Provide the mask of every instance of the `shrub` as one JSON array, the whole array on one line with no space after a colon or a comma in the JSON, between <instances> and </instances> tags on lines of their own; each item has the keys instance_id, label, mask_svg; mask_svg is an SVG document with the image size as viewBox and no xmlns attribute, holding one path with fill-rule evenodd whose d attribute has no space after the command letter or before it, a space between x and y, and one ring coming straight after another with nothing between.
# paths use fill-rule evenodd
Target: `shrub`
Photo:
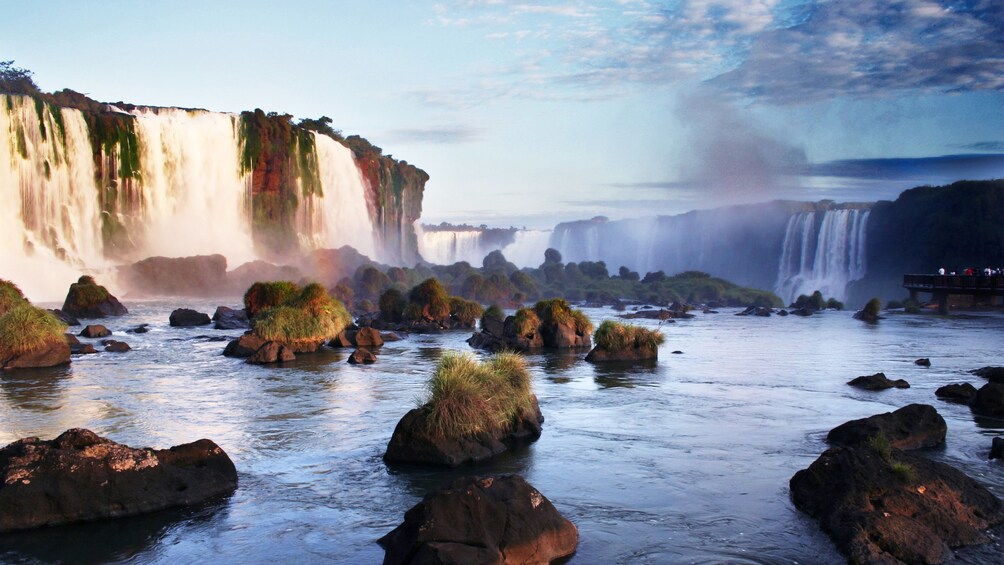
<instances>
[{"instance_id":1,"label":"shrub","mask_svg":"<svg viewBox=\"0 0 1004 565\"><path fill-rule=\"evenodd\" d=\"M394 288L390 288L379 297L379 307L381 318L385 321L395 323L402 321L402 315L408 303L402 292Z\"/></svg>"},{"instance_id":2,"label":"shrub","mask_svg":"<svg viewBox=\"0 0 1004 565\"><path fill-rule=\"evenodd\" d=\"M27 301L18 286L12 282L0 278L0 316L16 307L25 304Z\"/></svg>"},{"instance_id":3,"label":"shrub","mask_svg":"<svg viewBox=\"0 0 1004 565\"><path fill-rule=\"evenodd\" d=\"M433 278L429 278L418 285L411 290L409 298L411 303L416 304L422 308L423 313L427 307L429 316L434 319L442 319L450 316L450 306L449 297L445 289L437 279Z\"/></svg>"},{"instance_id":4,"label":"shrub","mask_svg":"<svg viewBox=\"0 0 1004 565\"><path fill-rule=\"evenodd\" d=\"M637 326L627 325L608 320L603 322L596 331L594 337L596 346L609 351L620 351L637 348L644 349L655 349L665 341L665 337L661 332Z\"/></svg>"},{"instance_id":5,"label":"shrub","mask_svg":"<svg viewBox=\"0 0 1004 565\"><path fill-rule=\"evenodd\" d=\"M877 298L872 298L864 307L864 312L870 316L877 317L881 310L881 301Z\"/></svg>"},{"instance_id":6,"label":"shrub","mask_svg":"<svg viewBox=\"0 0 1004 565\"><path fill-rule=\"evenodd\" d=\"M442 358L427 386L429 393L428 401L421 407L426 416L427 431L435 437L458 439L483 433L503 434L511 430L515 422L524 410L532 407L533 399L529 373L521 356L513 353L500 353L481 363L469 355L448 352Z\"/></svg>"},{"instance_id":7,"label":"shrub","mask_svg":"<svg viewBox=\"0 0 1004 565\"><path fill-rule=\"evenodd\" d=\"M520 308L515 315L514 324L517 336L525 337L538 332L541 321L534 309L526 308Z\"/></svg>"},{"instance_id":8,"label":"shrub","mask_svg":"<svg viewBox=\"0 0 1004 565\"><path fill-rule=\"evenodd\" d=\"M579 310L573 310L566 300L560 298L538 301L533 308L542 323L546 325L553 325L557 324L561 325L574 324L577 333L584 335L591 333L593 329L592 323L584 313Z\"/></svg>"},{"instance_id":9,"label":"shrub","mask_svg":"<svg viewBox=\"0 0 1004 565\"><path fill-rule=\"evenodd\" d=\"M254 334L266 340L280 342L293 346L317 342L336 337L351 321L351 317L342 303L330 297L324 287L314 282L306 286L297 294L283 303L260 310L251 322Z\"/></svg>"},{"instance_id":10,"label":"shrub","mask_svg":"<svg viewBox=\"0 0 1004 565\"><path fill-rule=\"evenodd\" d=\"M916 480L916 471L912 465L902 462L893 462L890 466L893 473L900 482L907 484L914 483Z\"/></svg>"},{"instance_id":11,"label":"shrub","mask_svg":"<svg viewBox=\"0 0 1004 565\"><path fill-rule=\"evenodd\" d=\"M25 301L18 304L0 316L0 360L8 359L40 348L47 344L65 340L63 334L68 327L51 313L43 309L37 308Z\"/></svg>"},{"instance_id":12,"label":"shrub","mask_svg":"<svg viewBox=\"0 0 1004 565\"><path fill-rule=\"evenodd\" d=\"M841 302L834 298L830 298L826 304L826 308L828 309L843 310L845 305Z\"/></svg>"},{"instance_id":13,"label":"shrub","mask_svg":"<svg viewBox=\"0 0 1004 565\"><path fill-rule=\"evenodd\" d=\"M473 327L476 321L481 317L484 312L484 308L479 303L454 296L449 298L450 310L450 315L457 320L465 325Z\"/></svg>"},{"instance_id":14,"label":"shrub","mask_svg":"<svg viewBox=\"0 0 1004 565\"><path fill-rule=\"evenodd\" d=\"M254 282L245 293L243 301L248 319L252 318L265 309L281 305L297 295L299 289L296 284L288 281L274 281L270 282Z\"/></svg>"},{"instance_id":15,"label":"shrub","mask_svg":"<svg viewBox=\"0 0 1004 565\"><path fill-rule=\"evenodd\" d=\"M505 315L501 307L495 304L491 304L483 313L481 321L481 329L484 330L484 322L486 319L499 321L500 322L504 321Z\"/></svg>"}]
</instances>

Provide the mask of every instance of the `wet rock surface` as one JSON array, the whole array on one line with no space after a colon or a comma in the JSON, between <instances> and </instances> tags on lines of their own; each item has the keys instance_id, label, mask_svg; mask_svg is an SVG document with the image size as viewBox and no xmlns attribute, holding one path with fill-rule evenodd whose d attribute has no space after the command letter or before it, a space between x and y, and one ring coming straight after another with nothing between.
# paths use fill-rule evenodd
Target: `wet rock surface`
<instances>
[{"instance_id":1,"label":"wet rock surface","mask_svg":"<svg viewBox=\"0 0 1004 565\"><path fill-rule=\"evenodd\" d=\"M885 413L847 422L831 430L827 436L827 441L834 444L849 446L867 443L871 438L880 435L886 439L891 447L901 449L912 449L936 447L944 444L947 433L947 425L945 421L933 406L921 404L912 404L892 412Z\"/></svg>"},{"instance_id":2,"label":"wet rock surface","mask_svg":"<svg viewBox=\"0 0 1004 565\"><path fill-rule=\"evenodd\" d=\"M909 388L910 386L908 382L902 379L891 380L887 378L885 374L880 372L873 375L865 376L861 376L851 380L846 384L867 390L883 390L891 388Z\"/></svg>"},{"instance_id":3,"label":"wet rock surface","mask_svg":"<svg viewBox=\"0 0 1004 565\"><path fill-rule=\"evenodd\" d=\"M101 437L86 429L69 429L54 440L44 441L37 438L21 439L0 449L0 532L106 518L129 516L166 508L200 503L210 498L231 492L237 486L237 474L232 462L219 446L207 439L162 450L132 448Z\"/></svg>"}]
</instances>

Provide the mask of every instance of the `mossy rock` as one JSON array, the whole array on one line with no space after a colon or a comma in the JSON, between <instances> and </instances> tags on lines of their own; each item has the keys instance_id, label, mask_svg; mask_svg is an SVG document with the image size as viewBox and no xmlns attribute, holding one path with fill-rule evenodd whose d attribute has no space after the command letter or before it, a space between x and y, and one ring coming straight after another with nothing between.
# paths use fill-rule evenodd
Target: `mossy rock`
<instances>
[{"instance_id":1,"label":"mossy rock","mask_svg":"<svg viewBox=\"0 0 1004 565\"><path fill-rule=\"evenodd\" d=\"M77 282L71 285L61 310L68 315L83 318L100 318L126 315L128 311L126 307L103 286L97 284L93 277L84 275Z\"/></svg>"},{"instance_id":2,"label":"mossy rock","mask_svg":"<svg viewBox=\"0 0 1004 565\"><path fill-rule=\"evenodd\" d=\"M46 310L34 307L26 301L0 316L0 365L3 369L48 367L64 364L70 362L70 348L64 335L67 326Z\"/></svg>"}]
</instances>

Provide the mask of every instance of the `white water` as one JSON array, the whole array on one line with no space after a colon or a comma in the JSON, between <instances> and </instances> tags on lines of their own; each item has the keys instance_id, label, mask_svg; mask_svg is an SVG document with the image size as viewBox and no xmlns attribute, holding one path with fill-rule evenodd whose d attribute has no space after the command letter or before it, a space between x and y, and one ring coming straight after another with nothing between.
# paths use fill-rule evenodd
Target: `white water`
<instances>
[{"instance_id":1,"label":"white water","mask_svg":"<svg viewBox=\"0 0 1004 565\"><path fill-rule=\"evenodd\" d=\"M142 238L140 258L155 255L174 257L219 253L226 256L231 267L256 259L250 225L250 175L240 173L239 119L235 115L170 108L143 108L134 111L141 150L140 154L143 203L140 215L125 222L131 235Z\"/></svg>"},{"instance_id":2,"label":"white water","mask_svg":"<svg viewBox=\"0 0 1004 565\"><path fill-rule=\"evenodd\" d=\"M14 281L33 300L59 300L81 273L97 273L100 282L116 290L112 275L102 276L113 267L104 250L99 185L86 121L80 111L45 106L40 118L33 99L19 96L0 96L0 241L0 277ZM174 257L220 253L227 257L229 268L260 258L254 249L251 228L250 174L240 173L240 119L232 114L170 108L139 108L132 110L139 144L139 176L131 181L131 196L123 196L127 182L121 182L117 217L137 250L122 261L128 262L155 255ZM296 216L298 235L303 248L336 248L347 244L376 259L381 259L365 197L364 182L350 150L323 135L314 137L323 196L303 197ZM59 112L65 125L65 141L56 126L52 112Z\"/></svg>"},{"instance_id":3,"label":"white water","mask_svg":"<svg viewBox=\"0 0 1004 565\"><path fill-rule=\"evenodd\" d=\"M775 291L786 303L790 303L799 295L812 293L818 289L826 298L846 299L848 284L864 277L866 273L866 235L867 221L870 211L853 209L827 210L817 224L817 215L814 211L793 215L788 223L782 248Z\"/></svg>"},{"instance_id":4,"label":"white water","mask_svg":"<svg viewBox=\"0 0 1004 565\"><path fill-rule=\"evenodd\" d=\"M376 248L373 223L366 206L364 180L350 150L327 136L314 134L323 197L311 195L302 201L298 213L298 231L303 246L316 249L333 248L349 245L361 253L377 260L382 259Z\"/></svg>"},{"instance_id":5,"label":"white water","mask_svg":"<svg viewBox=\"0 0 1004 565\"><path fill-rule=\"evenodd\" d=\"M17 96L0 96L0 218L0 278L14 281L31 300L62 298L70 284L79 277L85 265L91 270L103 268L107 262L103 259L98 204L94 180L95 172L86 123L78 110L45 107L40 120L33 99ZM64 124L65 143L54 120L53 111L60 112Z\"/></svg>"},{"instance_id":6,"label":"white water","mask_svg":"<svg viewBox=\"0 0 1004 565\"><path fill-rule=\"evenodd\" d=\"M418 247L422 258L430 263L441 265L451 265L457 262L464 261L475 267L481 267L485 256L492 250L483 248L481 240L482 230L419 230L418 235Z\"/></svg>"},{"instance_id":7,"label":"white water","mask_svg":"<svg viewBox=\"0 0 1004 565\"><path fill-rule=\"evenodd\" d=\"M530 267L535 268L540 266L544 261L544 254L550 245L552 230L516 230L514 242L502 248L502 252L506 259L520 268Z\"/></svg>"}]
</instances>

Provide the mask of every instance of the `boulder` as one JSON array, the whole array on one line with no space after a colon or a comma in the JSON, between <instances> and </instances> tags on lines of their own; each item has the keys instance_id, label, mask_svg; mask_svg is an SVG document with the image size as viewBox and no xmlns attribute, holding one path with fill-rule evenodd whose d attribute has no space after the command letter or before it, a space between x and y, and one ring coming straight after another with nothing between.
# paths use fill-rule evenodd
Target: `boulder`
<instances>
[{"instance_id":1,"label":"boulder","mask_svg":"<svg viewBox=\"0 0 1004 565\"><path fill-rule=\"evenodd\" d=\"M422 408L411 409L397 424L384 456L385 463L421 464L446 467L456 467L466 463L480 463L506 451L512 445L536 440L540 436L544 419L534 395L532 410L524 410L510 432L500 437L483 434L456 439L438 438L431 435L425 422L425 416Z\"/></svg>"},{"instance_id":2,"label":"boulder","mask_svg":"<svg viewBox=\"0 0 1004 565\"><path fill-rule=\"evenodd\" d=\"M348 363L353 364L371 364L377 362L377 357L371 352L364 348L358 348L348 357Z\"/></svg>"},{"instance_id":3,"label":"boulder","mask_svg":"<svg viewBox=\"0 0 1004 565\"><path fill-rule=\"evenodd\" d=\"M102 325L98 324L88 325L78 335L89 338L97 338L106 337L112 334L112 332Z\"/></svg>"},{"instance_id":4,"label":"boulder","mask_svg":"<svg viewBox=\"0 0 1004 565\"><path fill-rule=\"evenodd\" d=\"M355 332L354 339L355 346L369 348L382 346L384 342L378 330L370 327L362 327Z\"/></svg>"},{"instance_id":5,"label":"boulder","mask_svg":"<svg viewBox=\"0 0 1004 565\"><path fill-rule=\"evenodd\" d=\"M380 335L382 339L385 343L390 342L395 342L403 340L402 336L395 332L382 332Z\"/></svg>"},{"instance_id":6,"label":"boulder","mask_svg":"<svg viewBox=\"0 0 1004 565\"><path fill-rule=\"evenodd\" d=\"M866 445L830 448L806 469L795 473L790 482L791 498L796 507L816 519L838 548L852 563L873 564L915 563L936 564L951 560L953 556L951 548L991 541L982 531L1004 521L1004 506L990 491L955 468L896 450L884 453Z\"/></svg>"},{"instance_id":7,"label":"boulder","mask_svg":"<svg viewBox=\"0 0 1004 565\"><path fill-rule=\"evenodd\" d=\"M971 370L970 373L996 383L1004 383L1004 367L996 366L987 366L979 369Z\"/></svg>"},{"instance_id":8,"label":"boulder","mask_svg":"<svg viewBox=\"0 0 1004 565\"><path fill-rule=\"evenodd\" d=\"M144 323L132 328L126 330L127 333L142 334L149 332L149 324Z\"/></svg>"},{"instance_id":9,"label":"boulder","mask_svg":"<svg viewBox=\"0 0 1004 565\"><path fill-rule=\"evenodd\" d=\"M76 345L70 345L71 354L76 355L91 354L95 354L98 352L93 345L89 343L85 344L81 343Z\"/></svg>"},{"instance_id":10,"label":"boulder","mask_svg":"<svg viewBox=\"0 0 1004 565\"><path fill-rule=\"evenodd\" d=\"M65 341L61 340L45 342L41 347L6 359L0 358L0 366L3 370L40 368L51 367L70 363L71 348Z\"/></svg>"},{"instance_id":11,"label":"boulder","mask_svg":"<svg viewBox=\"0 0 1004 565\"><path fill-rule=\"evenodd\" d=\"M230 357L248 357L252 355L266 343L266 340L252 334L247 333L231 341L224 350L223 355Z\"/></svg>"},{"instance_id":12,"label":"boulder","mask_svg":"<svg viewBox=\"0 0 1004 565\"><path fill-rule=\"evenodd\" d=\"M881 316L867 312L866 310L860 310L855 313L852 317L855 319L863 321L867 323L874 324L878 323L882 318Z\"/></svg>"},{"instance_id":13,"label":"boulder","mask_svg":"<svg viewBox=\"0 0 1004 565\"><path fill-rule=\"evenodd\" d=\"M223 330L246 329L250 327L248 318L245 309L235 309L223 306L218 306L212 318L215 323L214 328Z\"/></svg>"},{"instance_id":14,"label":"boulder","mask_svg":"<svg viewBox=\"0 0 1004 565\"><path fill-rule=\"evenodd\" d=\"M251 355L248 357L246 362L250 364L269 364L279 362L286 362L295 360L294 351L285 345L274 341L267 341Z\"/></svg>"},{"instance_id":15,"label":"boulder","mask_svg":"<svg viewBox=\"0 0 1004 565\"><path fill-rule=\"evenodd\" d=\"M110 294L105 287L98 285L91 276L81 276L77 283L71 284L61 310L69 316L84 318L99 318L124 315L128 313L127 309L119 302L117 298Z\"/></svg>"},{"instance_id":16,"label":"boulder","mask_svg":"<svg viewBox=\"0 0 1004 565\"><path fill-rule=\"evenodd\" d=\"M789 312L790 314L799 316L804 317L808 317L813 315L814 311L808 308L803 307L794 309Z\"/></svg>"},{"instance_id":17,"label":"boulder","mask_svg":"<svg viewBox=\"0 0 1004 565\"><path fill-rule=\"evenodd\" d=\"M981 415L993 417L1004 417L1004 383L989 382L979 389L973 402L970 406L973 412Z\"/></svg>"},{"instance_id":18,"label":"boulder","mask_svg":"<svg viewBox=\"0 0 1004 565\"><path fill-rule=\"evenodd\" d=\"M69 326L77 326L81 325L80 321L75 317L68 314L59 309L49 309L49 312L53 313L58 319L64 323Z\"/></svg>"},{"instance_id":19,"label":"boulder","mask_svg":"<svg viewBox=\"0 0 1004 565\"><path fill-rule=\"evenodd\" d=\"M1004 458L1004 437L998 437L1000 436L992 438L992 444L991 449L989 455L989 459L997 459Z\"/></svg>"},{"instance_id":20,"label":"boulder","mask_svg":"<svg viewBox=\"0 0 1004 565\"><path fill-rule=\"evenodd\" d=\"M625 363L656 360L658 357L658 347L634 347L616 351L612 351L596 346L585 356L585 361L596 363L611 362L621 362Z\"/></svg>"},{"instance_id":21,"label":"boulder","mask_svg":"<svg viewBox=\"0 0 1004 565\"><path fill-rule=\"evenodd\" d=\"M105 344L104 351L108 352L117 353L122 353L130 351L131 347L125 342L113 340L108 340L102 343Z\"/></svg>"},{"instance_id":22,"label":"boulder","mask_svg":"<svg viewBox=\"0 0 1004 565\"><path fill-rule=\"evenodd\" d=\"M578 542L577 528L557 511L549 500L517 474L494 477L464 477L456 480L446 487L430 494L405 513L404 522L378 541L385 550L384 565L450 564L545 564L574 553Z\"/></svg>"},{"instance_id":23,"label":"boulder","mask_svg":"<svg viewBox=\"0 0 1004 565\"><path fill-rule=\"evenodd\" d=\"M118 279L123 286L128 289L130 296L207 296L227 294L227 261L223 255L210 255L170 258L166 257L151 257L119 268Z\"/></svg>"},{"instance_id":24,"label":"boulder","mask_svg":"<svg viewBox=\"0 0 1004 565\"><path fill-rule=\"evenodd\" d=\"M933 406L921 404L912 404L889 413L885 413L847 422L831 430L826 437L828 442L839 445L855 445L866 443L874 436L883 435L892 447L903 450L936 447L944 444L947 431L947 424Z\"/></svg>"},{"instance_id":25,"label":"boulder","mask_svg":"<svg viewBox=\"0 0 1004 565\"><path fill-rule=\"evenodd\" d=\"M938 388L935 392L937 397L947 401L960 403L968 405L972 403L975 399L977 394L977 389L972 385L968 383L953 383Z\"/></svg>"},{"instance_id":26,"label":"boulder","mask_svg":"<svg viewBox=\"0 0 1004 565\"><path fill-rule=\"evenodd\" d=\"M784 317L789 315L789 313L787 310L783 309L782 309L777 312L778 317L779 316Z\"/></svg>"},{"instance_id":27,"label":"boulder","mask_svg":"<svg viewBox=\"0 0 1004 565\"><path fill-rule=\"evenodd\" d=\"M0 509L0 533L95 519L130 516L172 507L196 504L233 491L237 484L237 473L229 457L212 441L204 439L162 450L131 448L111 441L84 429L69 429L54 440L42 441L37 438L21 439L0 449Z\"/></svg>"},{"instance_id":28,"label":"boulder","mask_svg":"<svg viewBox=\"0 0 1004 565\"><path fill-rule=\"evenodd\" d=\"M353 343L352 339L348 336L349 330L344 330L329 341L328 344L330 347L337 348L344 348L353 347Z\"/></svg>"},{"instance_id":29,"label":"boulder","mask_svg":"<svg viewBox=\"0 0 1004 565\"><path fill-rule=\"evenodd\" d=\"M181 308L173 310L169 317L169 324L173 327L191 327L207 325L211 323L210 317L206 314L190 309Z\"/></svg>"},{"instance_id":30,"label":"boulder","mask_svg":"<svg viewBox=\"0 0 1004 565\"><path fill-rule=\"evenodd\" d=\"M846 384L867 390L884 390L890 388L909 388L909 383L903 379L891 380L887 378L882 372L867 376L861 376L851 380Z\"/></svg>"},{"instance_id":31,"label":"boulder","mask_svg":"<svg viewBox=\"0 0 1004 565\"><path fill-rule=\"evenodd\" d=\"M915 359L914 363L919 366L928 367L932 366L931 365L929 358L920 358L916 360Z\"/></svg>"}]
</instances>

